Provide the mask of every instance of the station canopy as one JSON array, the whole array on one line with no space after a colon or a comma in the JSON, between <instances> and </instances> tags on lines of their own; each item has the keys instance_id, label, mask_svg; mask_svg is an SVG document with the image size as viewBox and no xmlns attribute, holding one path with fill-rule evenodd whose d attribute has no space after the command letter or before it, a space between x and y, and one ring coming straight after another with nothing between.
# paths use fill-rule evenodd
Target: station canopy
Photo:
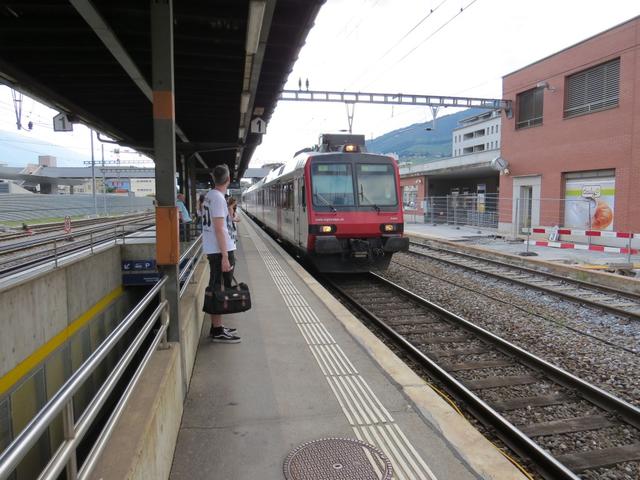
<instances>
[{"instance_id":1,"label":"station canopy","mask_svg":"<svg viewBox=\"0 0 640 480\"><path fill-rule=\"evenodd\" d=\"M236 180L242 177L261 135L250 133L250 122L257 115L268 121L323 0L173 0L176 137L178 158L193 159L197 164L198 179L208 179L207 170L221 163L229 164ZM83 123L126 145L153 156L151 3L165 0L24 0L0 3L0 81L69 115L70 121Z\"/></svg>"}]
</instances>

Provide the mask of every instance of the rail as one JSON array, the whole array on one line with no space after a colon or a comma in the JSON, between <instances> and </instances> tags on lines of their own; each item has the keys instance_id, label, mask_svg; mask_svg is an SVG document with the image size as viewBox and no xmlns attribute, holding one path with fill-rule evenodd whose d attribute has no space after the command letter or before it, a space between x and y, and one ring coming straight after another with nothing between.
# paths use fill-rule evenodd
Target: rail
<instances>
[{"instance_id":1,"label":"rail","mask_svg":"<svg viewBox=\"0 0 640 480\"><path fill-rule=\"evenodd\" d=\"M31 269L48 265L52 268L57 268L65 257L69 257L75 253L75 258L83 253L87 256L94 254L97 248L109 243L121 241L125 244L127 235L136 234L137 238L155 238L155 232L147 237L139 234L144 232L155 224L151 223L131 223L120 225L113 225L100 229L92 229L85 232L79 232L74 235L76 239L72 245L63 240L71 235L67 235L55 238L22 247L31 248L41 247L47 244L52 244L51 247L20 255L13 255L0 263L0 279L5 277L28 273ZM19 249L13 248L9 250L0 251L0 255L6 255ZM22 281L18 277L17 281ZM83 239L80 237L89 237Z\"/></svg>"},{"instance_id":2,"label":"rail","mask_svg":"<svg viewBox=\"0 0 640 480\"><path fill-rule=\"evenodd\" d=\"M577 480L579 477L564 462L570 455L561 456L557 458L504 417L493 407L479 396L468 386L454 377L446 367L429 357L391 325L387 324L385 315L394 316L389 310L384 310L381 317L372 310L375 306L364 305L355 288L355 296L342 288L338 282L325 278L352 306L366 316L416 362L428 370L481 421L495 430L498 435L514 450L535 462L545 478ZM426 308L440 317L472 334L472 338L480 338L483 344L490 345L529 368L542 373L556 384L572 389L582 398L636 427L640 426L640 409L628 403L527 351L415 294L404 288L389 281L378 275L370 273L368 278L361 281L360 289L370 295L373 283L378 282L385 287L400 294L404 299ZM351 278L344 283L353 288L355 280ZM455 343L460 341L458 337L452 336L449 341ZM486 364L475 368L487 368ZM626 460L620 460L614 463L621 463ZM389 304L383 308L389 309Z\"/></svg>"},{"instance_id":3,"label":"rail","mask_svg":"<svg viewBox=\"0 0 640 480\"><path fill-rule=\"evenodd\" d=\"M181 265L179 276L179 284L183 286L180 288L179 297L182 298L195 271L195 267L199 262L203 254L202 234L199 234L190 247L181 255L179 264ZM182 265L183 261L187 258L190 260L184 265Z\"/></svg>"},{"instance_id":4,"label":"rail","mask_svg":"<svg viewBox=\"0 0 640 480\"><path fill-rule=\"evenodd\" d=\"M52 480L57 478L66 467L66 480L87 479L93 469L145 368L158 345L166 342L166 331L170 321L168 308L168 301L164 299L164 287L168 279L164 278L155 285L96 350L65 383L7 448L0 456L0 480L8 479L25 456L61 413L65 438L39 476L38 480ZM141 328L112 371L76 422L74 413L73 396L91 377L95 371L156 297L159 297L158 305ZM130 381L121 396L85 460L79 469L76 452L81 441L93 425L96 418L115 388L131 361L140 351L143 344L160 317L161 323Z\"/></svg>"}]
</instances>

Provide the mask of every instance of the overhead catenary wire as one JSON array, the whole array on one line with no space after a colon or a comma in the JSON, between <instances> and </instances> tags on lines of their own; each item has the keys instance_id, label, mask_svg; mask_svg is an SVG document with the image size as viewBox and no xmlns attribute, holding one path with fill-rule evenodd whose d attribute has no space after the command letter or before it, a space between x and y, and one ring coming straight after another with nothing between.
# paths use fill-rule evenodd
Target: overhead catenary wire
<instances>
[{"instance_id":1,"label":"overhead catenary wire","mask_svg":"<svg viewBox=\"0 0 640 480\"><path fill-rule=\"evenodd\" d=\"M410 50L392 65L384 70L383 72L368 83L367 86L369 85L378 79L383 75L393 71L393 68L402 62L419 48L421 47L443 29L464 12L468 10L470 6L471 6L479 0L471 0L471 2L464 7L461 7L460 11L459 11L443 24L430 34L414 47Z\"/></svg>"},{"instance_id":2,"label":"overhead catenary wire","mask_svg":"<svg viewBox=\"0 0 640 480\"><path fill-rule=\"evenodd\" d=\"M376 64L382 60L411 34L442 6L442 5L449 0L442 0L437 6L432 9L423 17L410 29L393 45L386 51L376 60L374 62L370 62L368 67L354 80L349 84L351 85L359 80L367 73L371 70L372 66Z\"/></svg>"}]
</instances>

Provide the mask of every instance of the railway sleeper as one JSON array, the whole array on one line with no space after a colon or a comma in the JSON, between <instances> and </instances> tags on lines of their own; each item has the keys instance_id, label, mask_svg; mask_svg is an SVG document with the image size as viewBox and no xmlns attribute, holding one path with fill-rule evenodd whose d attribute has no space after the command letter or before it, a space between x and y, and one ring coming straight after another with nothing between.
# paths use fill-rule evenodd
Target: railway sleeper
<instances>
[{"instance_id":1,"label":"railway sleeper","mask_svg":"<svg viewBox=\"0 0 640 480\"><path fill-rule=\"evenodd\" d=\"M574 472L580 472L593 469L613 466L620 463L640 460L640 443L634 443L634 444L584 452L561 455L555 458Z\"/></svg>"}]
</instances>

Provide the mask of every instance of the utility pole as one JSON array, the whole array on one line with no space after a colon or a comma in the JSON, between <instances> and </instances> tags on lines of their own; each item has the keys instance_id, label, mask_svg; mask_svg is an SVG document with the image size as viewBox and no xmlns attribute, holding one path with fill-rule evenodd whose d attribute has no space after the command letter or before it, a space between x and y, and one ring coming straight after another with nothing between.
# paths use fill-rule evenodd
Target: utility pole
<instances>
[{"instance_id":1,"label":"utility pole","mask_svg":"<svg viewBox=\"0 0 640 480\"><path fill-rule=\"evenodd\" d=\"M94 213L96 217L98 216L97 201L96 190L95 167L94 146L93 133L93 129L90 129L91 139L91 160L92 182L92 189L94 205Z\"/></svg>"}]
</instances>

